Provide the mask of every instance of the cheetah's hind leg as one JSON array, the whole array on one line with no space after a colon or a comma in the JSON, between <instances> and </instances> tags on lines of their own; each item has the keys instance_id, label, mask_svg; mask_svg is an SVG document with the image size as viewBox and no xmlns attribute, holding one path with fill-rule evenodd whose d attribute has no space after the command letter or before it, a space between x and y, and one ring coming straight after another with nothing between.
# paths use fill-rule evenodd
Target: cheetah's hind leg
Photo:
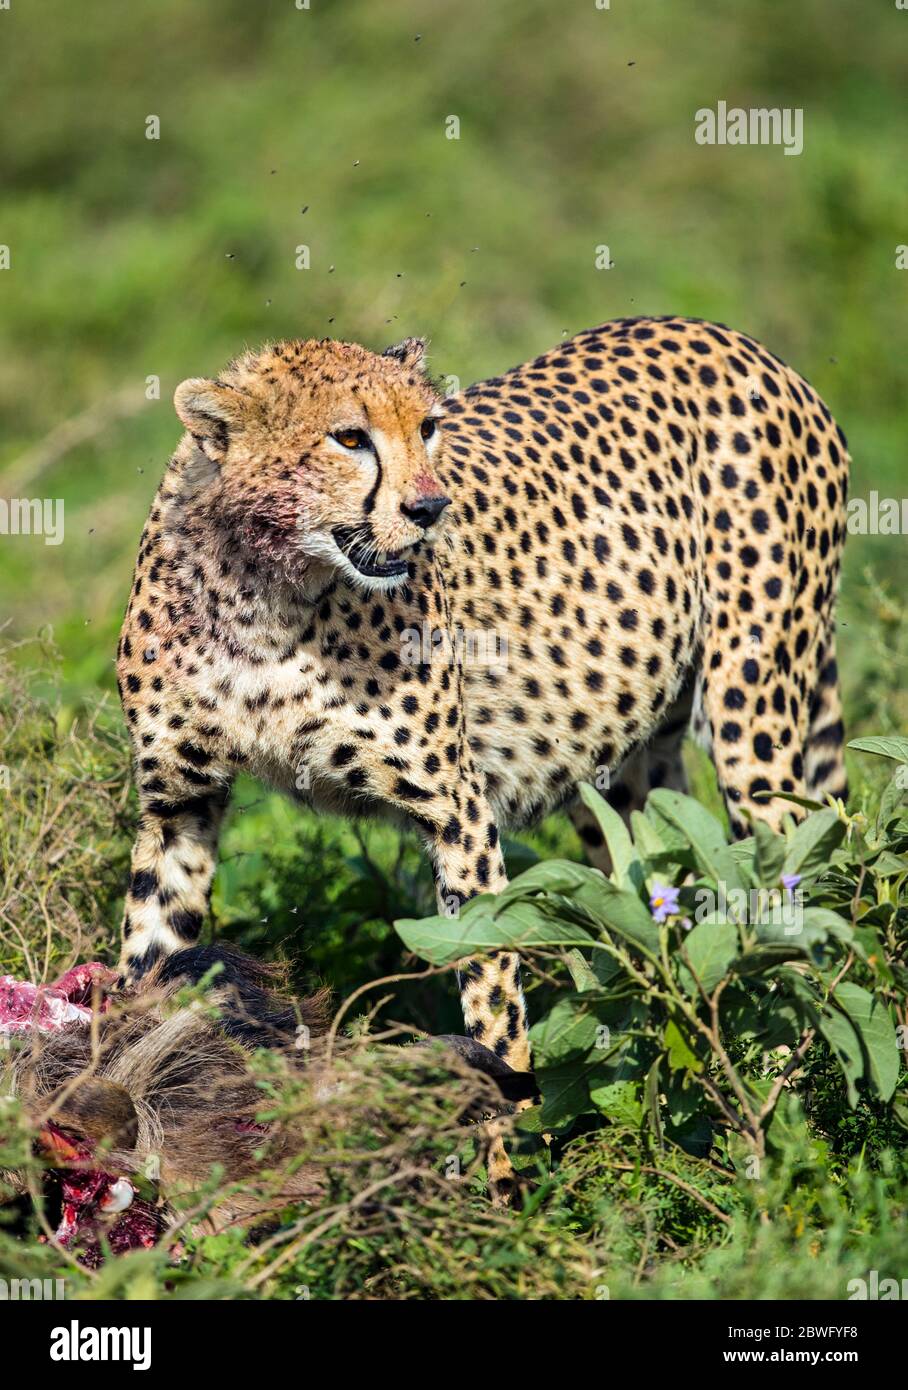
<instances>
[{"instance_id":1,"label":"cheetah's hind leg","mask_svg":"<svg viewBox=\"0 0 908 1390\"><path fill-rule=\"evenodd\" d=\"M671 707L664 721L651 741L636 748L625 761L602 795L629 826L631 814L634 810L642 811L650 791L660 786L683 792L687 792L687 780L682 755L683 740L689 726L692 702L692 688L686 688ZM590 811L578 800L568 813L580 838L590 864L607 875L611 873L611 860L598 824Z\"/></svg>"},{"instance_id":2,"label":"cheetah's hind leg","mask_svg":"<svg viewBox=\"0 0 908 1390\"><path fill-rule=\"evenodd\" d=\"M808 797L822 801L828 794L845 802L849 793L844 763L844 729L836 653L834 622L829 621L821 637L817 655L815 688L809 702L809 721L804 760Z\"/></svg>"}]
</instances>

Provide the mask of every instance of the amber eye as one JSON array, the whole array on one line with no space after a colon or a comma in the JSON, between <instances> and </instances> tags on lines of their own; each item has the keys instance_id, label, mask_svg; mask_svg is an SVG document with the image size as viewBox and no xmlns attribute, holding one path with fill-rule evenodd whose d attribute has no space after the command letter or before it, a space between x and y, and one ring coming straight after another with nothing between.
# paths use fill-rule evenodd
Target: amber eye
<instances>
[{"instance_id":1,"label":"amber eye","mask_svg":"<svg viewBox=\"0 0 908 1390\"><path fill-rule=\"evenodd\" d=\"M368 449L372 447L369 437L364 430L354 428L338 430L332 434L333 439L345 448L352 450Z\"/></svg>"},{"instance_id":2,"label":"amber eye","mask_svg":"<svg viewBox=\"0 0 908 1390\"><path fill-rule=\"evenodd\" d=\"M423 440L427 441L434 436L437 427L435 419L431 417L427 417L422 422L420 426L420 433Z\"/></svg>"}]
</instances>

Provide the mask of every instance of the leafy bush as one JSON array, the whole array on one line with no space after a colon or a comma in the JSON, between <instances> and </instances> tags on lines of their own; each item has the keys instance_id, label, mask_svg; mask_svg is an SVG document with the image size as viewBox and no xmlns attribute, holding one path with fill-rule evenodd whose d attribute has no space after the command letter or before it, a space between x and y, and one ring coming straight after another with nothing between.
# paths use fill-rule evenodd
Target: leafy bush
<instances>
[{"instance_id":1,"label":"leafy bush","mask_svg":"<svg viewBox=\"0 0 908 1390\"><path fill-rule=\"evenodd\" d=\"M855 745L899 761L873 823L840 807L801 802L807 813L799 823L787 816L784 835L756 821L752 838L730 846L719 822L697 800L666 789L652 791L644 812L633 813L631 831L591 786L583 788L583 799L599 820L613 864L612 875L562 860L538 864L516 878L502 893L474 898L455 916L397 923L404 944L434 965L447 964L477 950L515 949L561 983L551 1008L532 1028L535 1069L543 1102L520 1121L525 1132L565 1137L594 1125L617 1125L637 1131L645 1154L673 1147L754 1178L768 1153L786 1151L793 1138L808 1143L811 1101L801 1084L809 1069L828 1062L842 1103L853 1109L860 1100L891 1106L901 1070L896 1024L905 1032L905 911L899 898L908 874L908 816L902 795L908 764L908 739L858 740ZM896 1099L888 1114L908 1123L908 1107Z\"/></svg>"}]
</instances>

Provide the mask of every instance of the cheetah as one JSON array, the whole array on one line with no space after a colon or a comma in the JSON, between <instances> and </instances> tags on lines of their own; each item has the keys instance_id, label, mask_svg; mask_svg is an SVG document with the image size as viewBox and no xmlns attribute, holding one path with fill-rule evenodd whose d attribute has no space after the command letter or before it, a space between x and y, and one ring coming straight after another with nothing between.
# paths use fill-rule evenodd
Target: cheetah
<instances>
[{"instance_id":1,"label":"cheetah","mask_svg":"<svg viewBox=\"0 0 908 1390\"><path fill-rule=\"evenodd\" d=\"M425 341L410 338L378 355L354 343L287 341L239 357L215 380L192 378L176 388L175 407L185 432L165 473L144 531L118 652L118 681L133 743L140 812L123 922L122 971L131 981L198 939L206 912L221 820L234 776L244 770L326 812L388 817L420 834L431 860L443 909L506 884L500 832L527 826L560 807L572 812L593 863L606 864L600 833L577 807L577 783L608 769L609 800L627 817L656 785L684 787L680 742L691 724L709 746L734 834L743 836L754 816L777 826L793 805L761 794L846 795L833 613L845 530L848 460L845 438L810 385L752 338L705 321L665 317L618 320L587 330L527 363L444 400L428 375ZM467 1032L520 1072L530 1065L519 961L503 952L462 963L459 978ZM434 642L437 634L495 635L493 661L465 641Z\"/></svg>"}]
</instances>

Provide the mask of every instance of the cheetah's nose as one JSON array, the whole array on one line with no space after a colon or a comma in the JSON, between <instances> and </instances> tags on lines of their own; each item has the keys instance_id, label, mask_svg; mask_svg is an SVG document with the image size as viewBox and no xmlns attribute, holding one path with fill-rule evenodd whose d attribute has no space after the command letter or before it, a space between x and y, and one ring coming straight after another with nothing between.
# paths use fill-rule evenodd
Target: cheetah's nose
<instances>
[{"instance_id":1,"label":"cheetah's nose","mask_svg":"<svg viewBox=\"0 0 908 1390\"><path fill-rule=\"evenodd\" d=\"M413 504L401 503L401 513L421 528L427 529L437 521L444 508L450 505L451 499L445 496L425 496L416 500Z\"/></svg>"}]
</instances>

